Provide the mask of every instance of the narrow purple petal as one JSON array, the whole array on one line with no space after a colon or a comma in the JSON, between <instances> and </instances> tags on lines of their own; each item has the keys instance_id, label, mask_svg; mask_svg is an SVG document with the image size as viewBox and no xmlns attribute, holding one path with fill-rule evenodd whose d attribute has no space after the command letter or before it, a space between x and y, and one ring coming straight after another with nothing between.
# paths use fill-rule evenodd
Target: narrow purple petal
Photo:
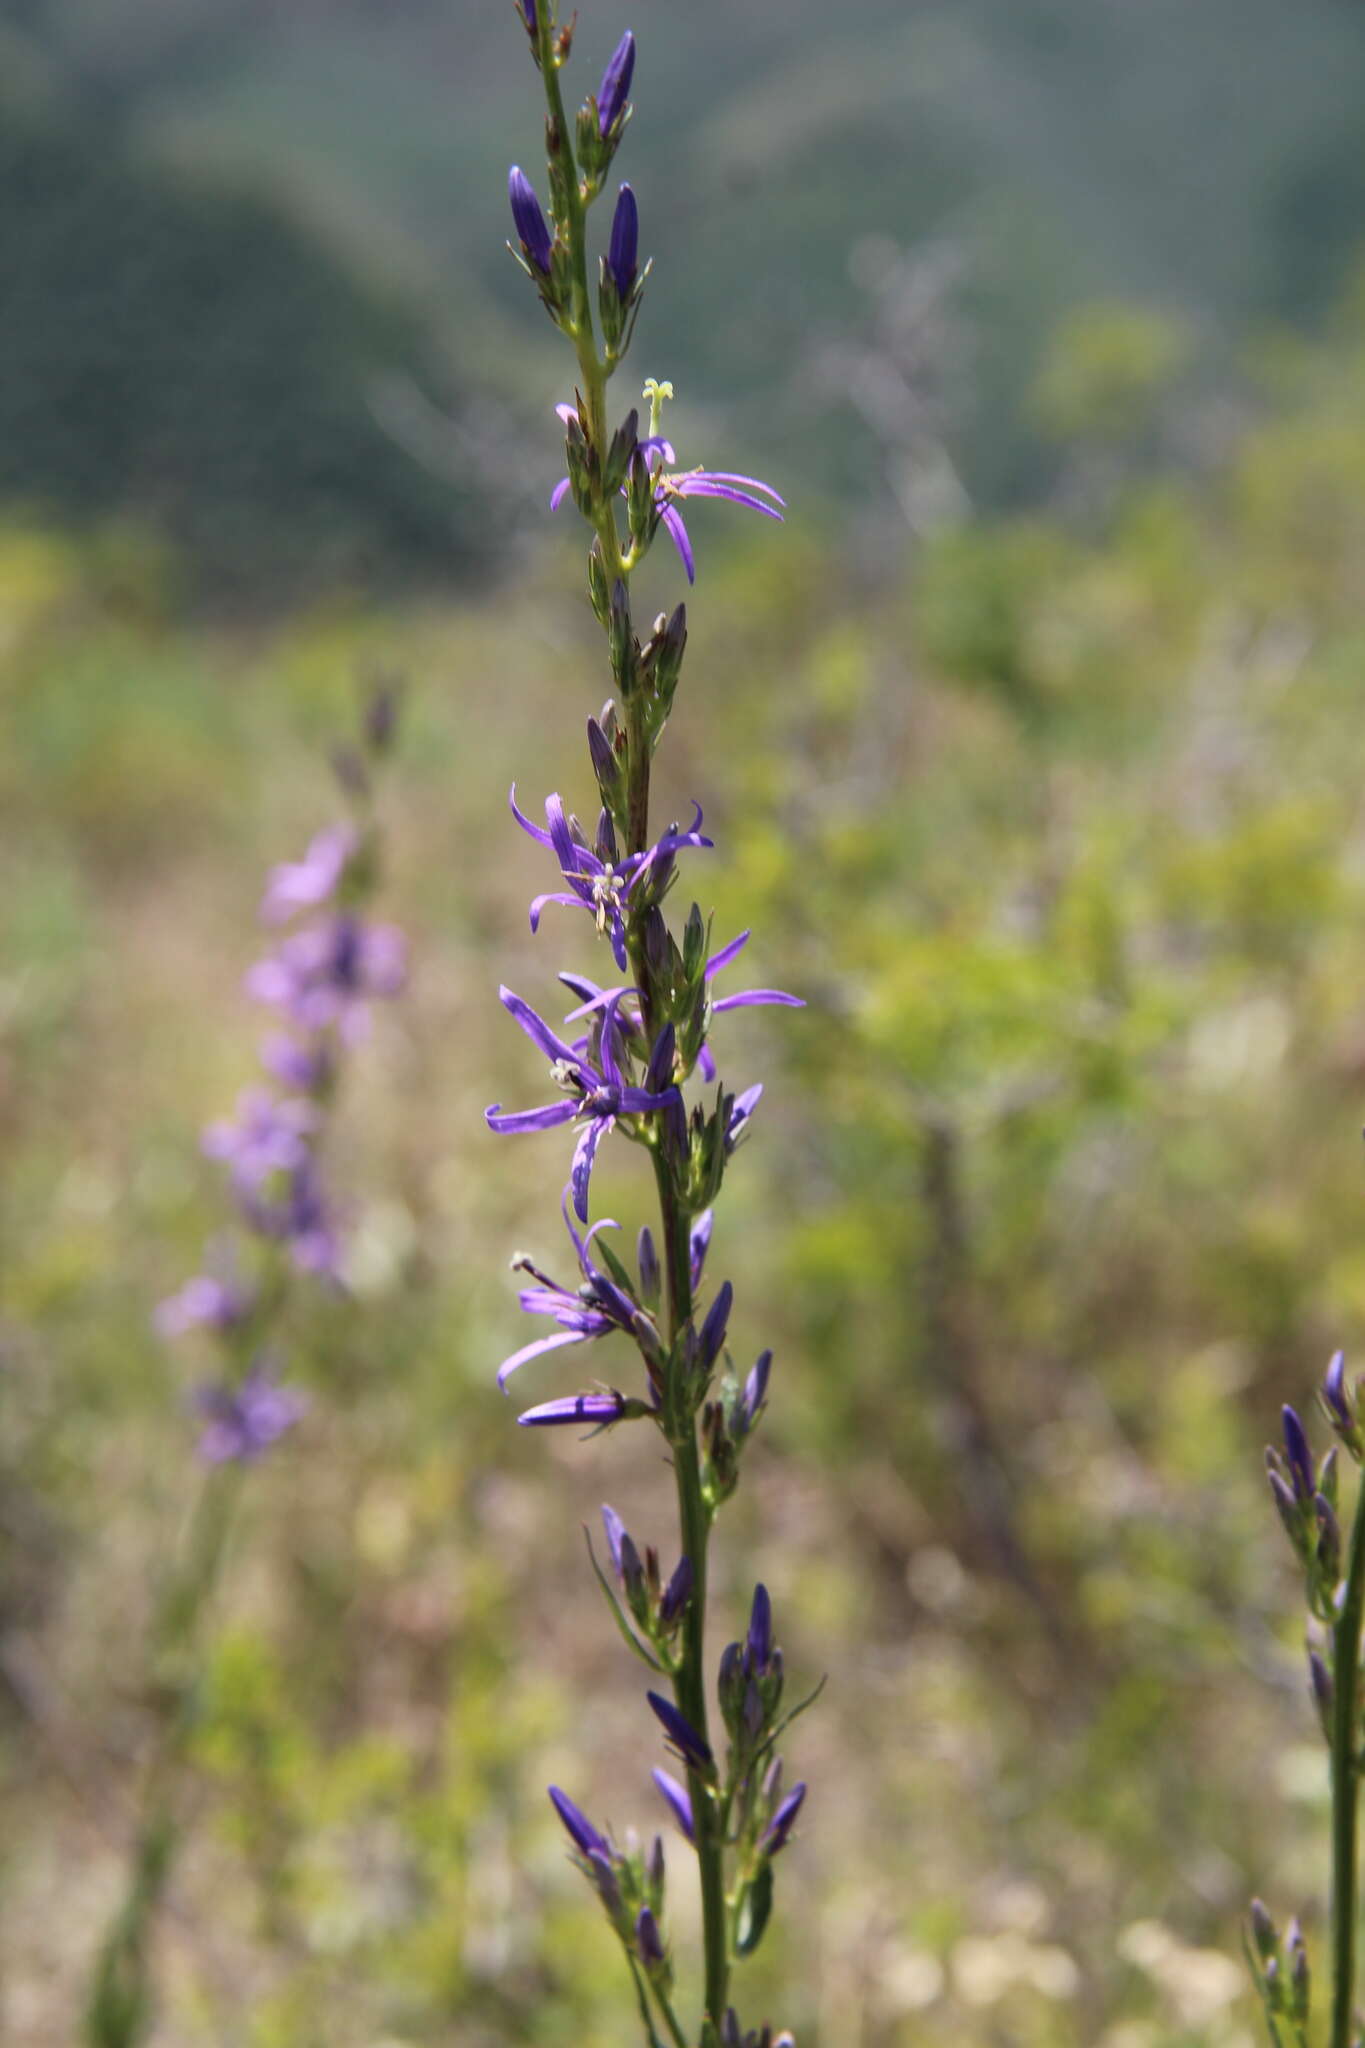
<instances>
[{"instance_id":1,"label":"narrow purple petal","mask_svg":"<svg viewBox=\"0 0 1365 2048\"><path fill-rule=\"evenodd\" d=\"M554 1350L585 1341L584 1334L578 1331L561 1331L541 1338L527 1345L504 1361L497 1372L497 1383L500 1389L505 1389L507 1380L522 1365L534 1358Z\"/></svg>"},{"instance_id":2,"label":"narrow purple petal","mask_svg":"<svg viewBox=\"0 0 1365 2048\"><path fill-rule=\"evenodd\" d=\"M660 518L670 535L681 559L690 585L695 583L695 559L686 527L681 515L673 504L665 503L660 506Z\"/></svg>"},{"instance_id":3,"label":"narrow purple petal","mask_svg":"<svg viewBox=\"0 0 1365 2048\"><path fill-rule=\"evenodd\" d=\"M785 508L786 502L776 490L764 481L737 473L708 471L693 472L702 481L727 483L734 484L763 493Z\"/></svg>"},{"instance_id":4,"label":"narrow purple petal","mask_svg":"<svg viewBox=\"0 0 1365 2048\"><path fill-rule=\"evenodd\" d=\"M572 1120L577 1113L577 1105L570 1101L521 1112L504 1112L499 1104L492 1105L484 1112L488 1129L500 1134L533 1132L557 1128Z\"/></svg>"},{"instance_id":5,"label":"narrow purple petal","mask_svg":"<svg viewBox=\"0 0 1365 2048\"><path fill-rule=\"evenodd\" d=\"M806 1795L807 1788L805 1782L797 1784L781 1803L760 1842L760 1848L763 1853L770 1856L775 1855L786 1845Z\"/></svg>"},{"instance_id":6,"label":"narrow purple petal","mask_svg":"<svg viewBox=\"0 0 1365 2048\"><path fill-rule=\"evenodd\" d=\"M620 1108L623 1114L651 1114L666 1108L672 1103L681 1101L680 1092L675 1086L661 1093L655 1094L641 1088L627 1087L620 1090Z\"/></svg>"},{"instance_id":7,"label":"narrow purple petal","mask_svg":"<svg viewBox=\"0 0 1365 2048\"><path fill-rule=\"evenodd\" d=\"M731 963L741 952L751 936L751 931L746 929L708 960L705 971L706 978L710 979Z\"/></svg>"},{"instance_id":8,"label":"narrow purple petal","mask_svg":"<svg viewBox=\"0 0 1365 2048\"><path fill-rule=\"evenodd\" d=\"M624 1523L618 1513L607 1504L603 1504L601 1511L609 1550L614 1568L619 1576L622 1569L622 1544L627 1534Z\"/></svg>"},{"instance_id":9,"label":"narrow purple petal","mask_svg":"<svg viewBox=\"0 0 1365 2048\"><path fill-rule=\"evenodd\" d=\"M807 1007L805 1000L787 992L767 989L755 989L734 994L714 1001L712 1005L713 1015L750 1007L769 1006Z\"/></svg>"},{"instance_id":10,"label":"narrow purple petal","mask_svg":"<svg viewBox=\"0 0 1365 2048\"><path fill-rule=\"evenodd\" d=\"M515 784L513 784L509 796L509 803L516 821L525 832L539 843L547 847L553 847L553 842L548 832L531 821L518 807L515 795Z\"/></svg>"},{"instance_id":11,"label":"narrow purple petal","mask_svg":"<svg viewBox=\"0 0 1365 2048\"><path fill-rule=\"evenodd\" d=\"M714 1082L717 1077L717 1066L708 1046L704 1042L698 1050L697 1064L703 1079L709 1083Z\"/></svg>"},{"instance_id":12,"label":"narrow purple petal","mask_svg":"<svg viewBox=\"0 0 1365 2048\"><path fill-rule=\"evenodd\" d=\"M565 1061L570 1067L577 1068L580 1063L572 1047L559 1038L526 1002L504 985L499 990L499 999L520 1026L551 1062Z\"/></svg>"},{"instance_id":13,"label":"narrow purple petal","mask_svg":"<svg viewBox=\"0 0 1365 2048\"><path fill-rule=\"evenodd\" d=\"M738 504L757 511L780 523L784 520L782 512L760 499L729 484L702 477L696 478L670 479L672 488L678 496L718 498Z\"/></svg>"},{"instance_id":14,"label":"narrow purple petal","mask_svg":"<svg viewBox=\"0 0 1365 2048\"><path fill-rule=\"evenodd\" d=\"M590 1178L599 1142L613 1127L614 1117L598 1117L590 1120L579 1137L573 1157L570 1182L573 1192L573 1206L580 1220L586 1224L588 1220Z\"/></svg>"},{"instance_id":15,"label":"narrow purple petal","mask_svg":"<svg viewBox=\"0 0 1365 2048\"><path fill-rule=\"evenodd\" d=\"M552 512L556 512L570 489L570 479L567 475L558 481L551 494L549 502L549 508Z\"/></svg>"}]
</instances>

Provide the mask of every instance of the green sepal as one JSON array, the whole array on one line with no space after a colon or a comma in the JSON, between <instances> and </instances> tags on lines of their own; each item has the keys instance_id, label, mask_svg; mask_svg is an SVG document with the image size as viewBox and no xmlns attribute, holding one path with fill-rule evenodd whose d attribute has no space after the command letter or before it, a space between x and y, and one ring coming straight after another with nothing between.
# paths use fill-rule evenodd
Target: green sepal
<instances>
[{"instance_id":1,"label":"green sepal","mask_svg":"<svg viewBox=\"0 0 1365 2048\"><path fill-rule=\"evenodd\" d=\"M735 1945L737 1957L745 1958L753 1954L760 1942L770 1917L773 1895L772 1867L770 1862L765 1862L757 1875L745 1888L740 1900Z\"/></svg>"}]
</instances>

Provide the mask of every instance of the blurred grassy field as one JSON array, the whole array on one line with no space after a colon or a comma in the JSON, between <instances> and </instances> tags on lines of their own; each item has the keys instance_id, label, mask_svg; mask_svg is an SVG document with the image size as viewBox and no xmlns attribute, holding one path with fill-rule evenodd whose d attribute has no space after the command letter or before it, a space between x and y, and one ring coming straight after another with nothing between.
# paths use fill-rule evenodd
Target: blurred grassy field
<instances>
[{"instance_id":1,"label":"blurred grassy field","mask_svg":"<svg viewBox=\"0 0 1365 2048\"><path fill-rule=\"evenodd\" d=\"M1258 1472L1272 1418L1365 1323L1360 1117L1365 1081L1365 318L1345 317L1331 346L1266 357L1260 419L1205 484L1095 479L1077 446L1078 517L966 529L932 543L900 582L872 587L831 533L737 534L698 520L701 584L659 809L701 798L719 849L686 876L723 935L752 923L751 978L807 992L807 1013L721 1020L722 1069L769 1085L755 1138L733 1171L712 1258L737 1279L736 1353L776 1347L772 1413L719 1539L717 1648L759 1574L770 1584L794 1682L830 1680L789 1747L813 1793L742 2008L793 2024L804 2048L1234 2048L1255 2036L1235 1952L1248 1892L1322 1924L1325 1784L1303 1685L1293 1583ZM4 2039L39 2048L72 2042L90 1954L118 1895L138 1762L155 1721L142 1657L151 1599L197 1484L184 1401L195 1367L150 1335L150 1309L191 1271L224 1212L196 1134L250 1076L257 1022L240 991L262 874L331 815L325 753L374 663L410 676L409 717L390 781L386 910L412 934L414 983L356 1060L334 1170L351 1203L351 1300L318 1307L297 1332L310 1415L244 1487L184 1814L188 1843L158 1939L160 2046L608 2048L626 2026L616 1957L543 1797L553 1779L619 1826L661 1826L642 1690L595 1598L578 1532L605 1498L669 1551L661 1478L630 1431L582 1445L520 1436L492 1370L521 1337L506 1256L520 1244L558 1263L557 1141L490 1139L483 1104L528 1099L533 1068L495 1001L499 979L548 1002L555 968L586 957L578 924L525 929L542 866L507 815L508 784L588 805L583 721L604 693L567 538L476 603L312 611L259 631L186 626L157 548L115 527L78 542L17 525L0 536L0 1885ZM599 1199L624 1221L643 1213L644 1185L607 1157ZM536 1398L578 1383L548 1362L530 1369ZM687 1883L674 1879L679 1948L691 1932Z\"/></svg>"}]
</instances>

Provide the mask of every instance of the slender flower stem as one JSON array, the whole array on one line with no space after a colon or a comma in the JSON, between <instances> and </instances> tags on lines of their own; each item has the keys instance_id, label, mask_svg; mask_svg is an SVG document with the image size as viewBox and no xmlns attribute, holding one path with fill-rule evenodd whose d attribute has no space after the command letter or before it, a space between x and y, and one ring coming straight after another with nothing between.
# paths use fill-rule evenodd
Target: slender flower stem
<instances>
[{"instance_id":1,"label":"slender flower stem","mask_svg":"<svg viewBox=\"0 0 1365 2048\"><path fill-rule=\"evenodd\" d=\"M1358 1877L1359 1743L1358 1680L1365 1601L1365 1479L1358 1490L1342 1606L1334 1630L1334 1690L1331 1739L1331 1788L1333 1815L1333 1884L1332 1888L1333 2000L1330 2048L1352 2048Z\"/></svg>"}]
</instances>

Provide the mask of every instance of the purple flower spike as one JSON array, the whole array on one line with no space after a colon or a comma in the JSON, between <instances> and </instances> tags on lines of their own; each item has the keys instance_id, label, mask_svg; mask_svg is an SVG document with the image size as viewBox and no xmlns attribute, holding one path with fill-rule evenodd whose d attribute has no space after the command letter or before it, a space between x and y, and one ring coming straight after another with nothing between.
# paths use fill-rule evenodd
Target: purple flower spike
<instances>
[{"instance_id":1,"label":"purple flower spike","mask_svg":"<svg viewBox=\"0 0 1365 2048\"><path fill-rule=\"evenodd\" d=\"M356 830L343 824L325 829L313 838L301 862L279 864L269 875L260 913L263 923L282 924L299 911L318 907L332 897L359 845Z\"/></svg>"},{"instance_id":2,"label":"purple flower spike","mask_svg":"<svg viewBox=\"0 0 1365 2048\"><path fill-rule=\"evenodd\" d=\"M638 237L639 227L638 206L631 186L625 182L620 187L613 218L607 264L618 294L623 301L628 298L636 277L638 261Z\"/></svg>"},{"instance_id":3,"label":"purple flower spike","mask_svg":"<svg viewBox=\"0 0 1365 2048\"><path fill-rule=\"evenodd\" d=\"M685 1838L690 1842L695 1842L694 1820L690 1797L686 1789L667 1772L657 1767L652 1773L654 1783L669 1806Z\"/></svg>"},{"instance_id":4,"label":"purple flower spike","mask_svg":"<svg viewBox=\"0 0 1365 2048\"><path fill-rule=\"evenodd\" d=\"M786 1845L806 1795L807 1785L802 1781L796 1785L779 1806L761 1840L759 1846L762 1853L770 1857L777 1854Z\"/></svg>"},{"instance_id":5,"label":"purple flower spike","mask_svg":"<svg viewBox=\"0 0 1365 2048\"><path fill-rule=\"evenodd\" d=\"M1313 1461L1307 1437L1301 1421L1294 1409L1287 1405L1281 1411L1287 1459L1296 1497L1301 1500L1309 1499L1315 1491L1316 1483Z\"/></svg>"},{"instance_id":6,"label":"purple flower spike","mask_svg":"<svg viewBox=\"0 0 1365 2048\"><path fill-rule=\"evenodd\" d=\"M562 1822L574 1843L584 1856L610 1856L609 1843L592 1825L572 1800L558 1787L550 1786L548 1794Z\"/></svg>"},{"instance_id":7,"label":"purple flower spike","mask_svg":"<svg viewBox=\"0 0 1365 2048\"><path fill-rule=\"evenodd\" d=\"M641 1906L635 1922L636 1949L642 1963L648 1968L656 1966L664 1961L665 1951L654 1913L646 1903Z\"/></svg>"},{"instance_id":8,"label":"purple flower spike","mask_svg":"<svg viewBox=\"0 0 1365 2048\"><path fill-rule=\"evenodd\" d=\"M206 1422L198 1446L200 1455L210 1464L253 1461L299 1420L307 1405L301 1394L279 1386L263 1364L253 1365L237 1387L220 1385L199 1389L194 1402Z\"/></svg>"},{"instance_id":9,"label":"purple flower spike","mask_svg":"<svg viewBox=\"0 0 1365 2048\"><path fill-rule=\"evenodd\" d=\"M618 121L624 109L632 80L636 52L633 34L626 30L605 69L597 96L599 132L604 139Z\"/></svg>"},{"instance_id":10,"label":"purple flower spike","mask_svg":"<svg viewBox=\"0 0 1365 2048\"><path fill-rule=\"evenodd\" d=\"M551 236L536 192L519 166L513 166L509 173L509 198L516 228L524 254L532 267L548 278L551 267Z\"/></svg>"},{"instance_id":11,"label":"purple flower spike","mask_svg":"<svg viewBox=\"0 0 1365 2048\"><path fill-rule=\"evenodd\" d=\"M648 1702L682 1760L692 1768L703 1771L711 1769L713 1761L711 1750L675 1705L662 1696L651 1691L646 1694Z\"/></svg>"},{"instance_id":12,"label":"purple flower spike","mask_svg":"<svg viewBox=\"0 0 1365 2048\"><path fill-rule=\"evenodd\" d=\"M550 1401L525 1412L518 1417L519 1426L526 1427L567 1426L582 1422L604 1428L622 1418L631 1407L625 1396L614 1390L603 1393L587 1393Z\"/></svg>"}]
</instances>

